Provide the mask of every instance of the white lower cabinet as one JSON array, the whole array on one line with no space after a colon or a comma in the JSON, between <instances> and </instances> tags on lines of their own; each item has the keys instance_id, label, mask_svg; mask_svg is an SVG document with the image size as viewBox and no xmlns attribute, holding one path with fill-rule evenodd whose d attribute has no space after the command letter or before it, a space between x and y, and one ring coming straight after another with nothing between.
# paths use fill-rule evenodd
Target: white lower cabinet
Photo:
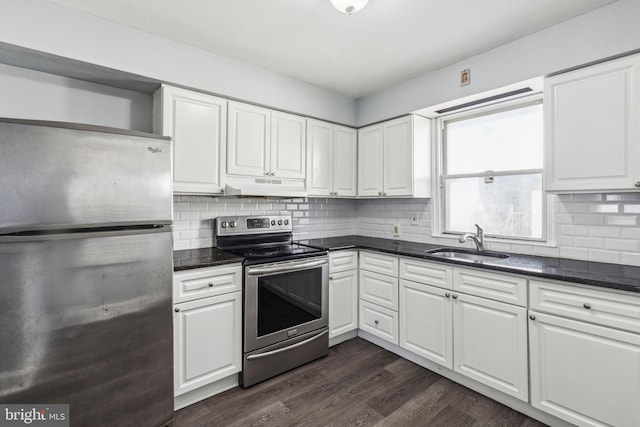
<instances>
[{"instance_id":1,"label":"white lower cabinet","mask_svg":"<svg viewBox=\"0 0 640 427\"><path fill-rule=\"evenodd\" d=\"M406 280L400 280L400 303L399 307L400 319L400 346L427 359L453 370L453 323L451 297L451 291L427 285Z\"/></svg>"},{"instance_id":2,"label":"white lower cabinet","mask_svg":"<svg viewBox=\"0 0 640 427\"><path fill-rule=\"evenodd\" d=\"M525 401L528 401L528 357L526 308L459 293L452 294L453 302L454 370L496 389Z\"/></svg>"},{"instance_id":3,"label":"white lower cabinet","mask_svg":"<svg viewBox=\"0 0 640 427\"><path fill-rule=\"evenodd\" d=\"M358 328L358 273L356 269L335 273L330 273L329 288L329 339Z\"/></svg>"},{"instance_id":4,"label":"white lower cabinet","mask_svg":"<svg viewBox=\"0 0 640 427\"><path fill-rule=\"evenodd\" d=\"M535 407L579 426L640 426L640 335L541 313L531 312L529 323L531 362L531 403Z\"/></svg>"},{"instance_id":5,"label":"white lower cabinet","mask_svg":"<svg viewBox=\"0 0 640 427\"><path fill-rule=\"evenodd\" d=\"M493 285L496 274L451 267L440 264L411 259L400 259L400 346L422 357L524 401L528 401L528 361L526 308L467 294L453 290L457 278L472 272L475 280L483 284L483 289L501 288L502 279ZM526 301L526 279L517 285L525 287L521 293Z\"/></svg>"},{"instance_id":6,"label":"white lower cabinet","mask_svg":"<svg viewBox=\"0 0 640 427\"><path fill-rule=\"evenodd\" d=\"M397 345L399 341L398 304L398 257L377 252L361 251L359 261L359 296L360 300L359 311L359 328L376 336Z\"/></svg>"},{"instance_id":7,"label":"white lower cabinet","mask_svg":"<svg viewBox=\"0 0 640 427\"><path fill-rule=\"evenodd\" d=\"M531 402L533 406L564 420L580 426L640 426L640 297L636 294L544 280L530 280L529 341L531 369Z\"/></svg>"},{"instance_id":8,"label":"white lower cabinet","mask_svg":"<svg viewBox=\"0 0 640 427\"><path fill-rule=\"evenodd\" d=\"M348 332L356 331L358 327L358 250L343 250L329 253L329 339L334 338Z\"/></svg>"},{"instance_id":9,"label":"white lower cabinet","mask_svg":"<svg viewBox=\"0 0 640 427\"><path fill-rule=\"evenodd\" d=\"M176 408L183 407L225 390L237 384L236 374L242 370L242 268L240 264L227 265L187 270L174 273L173 281L174 375L174 392Z\"/></svg>"},{"instance_id":10,"label":"white lower cabinet","mask_svg":"<svg viewBox=\"0 0 640 427\"><path fill-rule=\"evenodd\" d=\"M176 396L195 389L238 372L241 370L242 362L241 339L242 305L242 292L234 292L233 293L177 304L174 311L174 390Z\"/></svg>"}]
</instances>

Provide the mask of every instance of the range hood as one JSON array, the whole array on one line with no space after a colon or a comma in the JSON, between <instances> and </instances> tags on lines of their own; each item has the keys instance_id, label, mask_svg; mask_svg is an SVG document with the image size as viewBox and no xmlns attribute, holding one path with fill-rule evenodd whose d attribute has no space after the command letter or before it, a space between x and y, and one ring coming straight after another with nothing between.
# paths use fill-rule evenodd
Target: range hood
<instances>
[{"instance_id":1,"label":"range hood","mask_svg":"<svg viewBox=\"0 0 640 427\"><path fill-rule=\"evenodd\" d=\"M249 196L263 196L286 197L306 197L307 193L304 180L273 178L265 178L233 176L226 175L225 192L226 195Z\"/></svg>"}]
</instances>

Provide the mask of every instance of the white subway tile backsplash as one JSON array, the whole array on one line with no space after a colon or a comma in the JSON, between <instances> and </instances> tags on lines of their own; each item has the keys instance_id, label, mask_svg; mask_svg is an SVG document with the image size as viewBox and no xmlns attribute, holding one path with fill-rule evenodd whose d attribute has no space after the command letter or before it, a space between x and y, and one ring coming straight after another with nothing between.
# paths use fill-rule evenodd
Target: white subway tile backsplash
<instances>
[{"instance_id":1,"label":"white subway tile backsplash","mask_svg":"<svg viewBox=\"0 0 640 427\"><path fill-rule=\"evenodd\" d=\"M213 242L213 220L216 216L291 213L294 220L294 239L331 237L351 234L405 240L438 245L458 246L457 239L444 237L432 237L434 202L430 199L362 199L304 198L227 197L189 196L174 196L174 246L176 250L211 246ZM557 214L555 227L557 247L538 245L526 245L487 241L487 248L493 250L607 262L611 262L640 265L640 228L637 223L640 212L640 193L624 193L620 194L593 194L559 195L555 204ZM396 224L400 226L400 236L393 236L393 228ZM418 213L418 225L411 224L411 215Z\"/></svg>"}]
</instances>

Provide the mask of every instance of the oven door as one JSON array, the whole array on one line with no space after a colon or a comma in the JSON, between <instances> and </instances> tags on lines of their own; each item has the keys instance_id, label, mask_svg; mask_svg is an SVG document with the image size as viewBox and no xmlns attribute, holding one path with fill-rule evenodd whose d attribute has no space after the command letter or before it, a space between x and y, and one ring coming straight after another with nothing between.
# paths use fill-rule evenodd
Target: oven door
<instances>
[{"instance_id":1,"label":"oven door","mask_svg":"<svg viewBox=\"0 0 640 427\"><path fill-rule=\"evenodd\" d=\"M320 256L296 260L250 266L245 267L245 288L244 353L249 352L328 326L328 256Z\"/></svg>"}]
</instances>

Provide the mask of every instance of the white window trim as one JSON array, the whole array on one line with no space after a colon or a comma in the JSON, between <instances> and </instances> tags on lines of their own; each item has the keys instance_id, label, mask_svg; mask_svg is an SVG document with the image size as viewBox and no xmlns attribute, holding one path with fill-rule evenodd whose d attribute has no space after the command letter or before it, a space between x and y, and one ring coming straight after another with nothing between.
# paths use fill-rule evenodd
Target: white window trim
<instances>
[{"instance_id":1,"label":"white window trim","mask_svg":"<svg viewBox=\"0 0 640 427\"><path fill-rule=\"evenodd\" d=\"M460 234L447 233L443 231L444 216L443 201L443 173L444 169L443 158L444 145L443 132L444 122L461 117L470 117L476 114L480 115L485 112L531 103L542 100L542 93L535 93L512 99L490 103L435 117L435 124L432 128L432 139L435 143L432 148L432 169L436 178L433 182L432 195L433 209L432 238L453 240L457 242ZM552 194L546 193L546 211L545 222L546 240L532 240L491 237L485 237L485 242L489 244L494 243L504 245L550 247L557 247L556 234L556 211L557 197ZM543 163L542 188L544 189L544 165Z\"/></svg>"}]
</instances>

